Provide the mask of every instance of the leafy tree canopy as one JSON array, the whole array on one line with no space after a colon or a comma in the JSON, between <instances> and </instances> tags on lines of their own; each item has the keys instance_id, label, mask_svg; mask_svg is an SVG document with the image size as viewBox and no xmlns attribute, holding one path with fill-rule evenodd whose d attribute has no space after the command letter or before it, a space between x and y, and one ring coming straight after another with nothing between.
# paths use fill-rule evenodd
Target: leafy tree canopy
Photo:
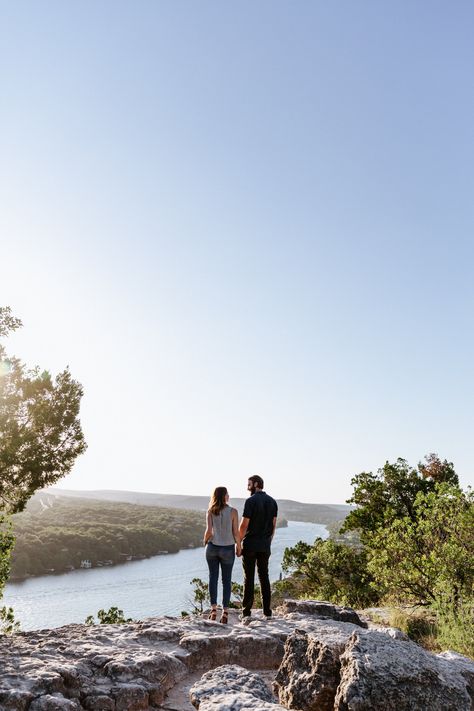
<instances>
[{"instance_id":1,"label":"leafy tree canopy","mask_svg":"<svg viewBox=\"0 0 474 711\"><path fill-rule=\"evenodd\" d=\"M372 584L373 577L368 570L367 563L367 555L365 550L359 550L353 546L337 542L331 539L325 540L317 538L312 546L300 541L292 548L285 549L282 567L286 573L291 572L298 582L299 593L306 597L311 597L323 600L329 600L337 604L350 605L356 607L363 607L375 603L380 596Z\"/></svg>"},{"instance_id":2,"label":"leafy tree canopy","mask_svg":"<svg viewBox=\"0 0 474 711\"><path fill-rule=\"evenodd\" d=\"M0 343L0 511L8 514L21 511L32 494L38 489L51 484L70 472L77 456L85 451L86 446L79 418L80 401L83 393L81 385L73 379L67 367L54 380L48 371L42 371L38 368L28 369L17 357L7 357L4 346ZM4 337L21 326L21 321L13 316L9 307L0 307L0 337Z\"/></svg>"},{"instance_id":3,"label":"leafy tree canopy","mask_svg":"<svg viewBox=\"0 0 474 711\"><path fill-rule=\"evenodd\" d=\"M465 493L458 488L445 483L437 484L435 491L418 493L413 504L413 518L406 516L393 520L387 527L378 529L371 537L371 543L369 569L379 587L385 588L395 600L445 608L449 606L455 609L474 598L474 496L472 492Z\"/></svg>"},{"instance_id":4,"label":"leafy tree canopy","mask_svg":"<svg viewBox=\"0 0 474 711\"><path fill-rule=\"evenodd\" d=\"M425 494L435 490L438 484L445 483L459 488L459 482L452 463L440 460L436 454L428 454L423 462L419 462L417 467L411 467L405 459L400 458L394 463L387 462L377 473L363 472L355 476L351 481L354 491L349 503L358 507L350 512L345 521L341 531L359 530L362 542L366 543L374 532L396 519L407 517L412 521L416 520L415 500L419 492Z\"/></svg>"}]
</instances>

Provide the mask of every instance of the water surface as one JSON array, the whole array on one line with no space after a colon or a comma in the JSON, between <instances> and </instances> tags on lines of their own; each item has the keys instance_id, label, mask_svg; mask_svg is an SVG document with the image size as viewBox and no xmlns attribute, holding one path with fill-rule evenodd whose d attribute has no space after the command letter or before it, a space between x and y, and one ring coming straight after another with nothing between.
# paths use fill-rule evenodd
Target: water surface
<instances>
[{"instance_id":1,"label":"water surface","mask_svg":"<svg viewBox=\"0 0 474 711\"><path fill-rule=\"evenodd\" d=\"M191 578L197 577L207 580L208 571L203 548L183 550L175 554L163 555L110 567L79 570L57 575L43 576L7 585L2 604L12 606L23 630L58 627L73 622L82 623L88 615L97 613L98 609L108 609L114 605L123 610L126 616L135 619L161 615L179 615L182 610L190 610L192 594ZM288 528L277 529L272 546L272 555L270 559L270 580L279 579L284 549L302 540L311 544L317 536L327 538L327 530L323 525L301 522L289 522ZM237 582L242 582L241 560L236 559L232 579Z\"/></svg>"}]
</instances>

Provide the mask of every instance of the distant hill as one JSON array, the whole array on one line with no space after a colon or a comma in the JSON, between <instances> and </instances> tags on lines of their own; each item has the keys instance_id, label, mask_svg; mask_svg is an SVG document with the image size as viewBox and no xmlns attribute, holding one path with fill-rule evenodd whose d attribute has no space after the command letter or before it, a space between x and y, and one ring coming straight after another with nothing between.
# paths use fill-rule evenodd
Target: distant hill
<instances>
[{"instance_id":1,"label":"distant hill","mask_svg":"<svg viewBox=\"0 0 474 711\"><path fill-rule=\"evenodd\" d=\"M80 567L106 566L166 553L172 553L184 548L194 548L202 545L204 518L200 512L167 507L148 506L129 503L100 500L83 497L69 497L43 492L32 497L24 511L13 516L13 528L16 541L12 558L12 579L55 572L64 572Z\"/></svg>"},{"instance_id":2,"label":"distant hill","mask_svg":"<svg viewBox=\"0 0 474 711\"><path fill-rule=\"evenodd\" d=\"M146 506L164 507L179 509L206 512L210 497L202 496L176 495L114 490L102 490L82 491L64 490L56 488L50 488L37 493L36 497L47 494L56 496L130 503ZM310 522L326 525L344 519L352 508L347 505L315 504L283 499L278 499L279 511L279 517L289 520ZM245 498L232 498L231 503L242 514Z\"/></svg>"}]
</instances>

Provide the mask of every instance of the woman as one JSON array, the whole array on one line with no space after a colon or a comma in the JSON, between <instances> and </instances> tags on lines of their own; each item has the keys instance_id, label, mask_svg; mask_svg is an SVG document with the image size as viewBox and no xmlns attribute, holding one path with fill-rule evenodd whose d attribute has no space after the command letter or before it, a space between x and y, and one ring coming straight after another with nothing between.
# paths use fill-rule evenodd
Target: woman
<instances>
[{"instance_id":1,"label":"woman","mask_svg":"<svg viewBox=\"0 0 474 711\"><path fill-rule=\"evenodd\" d=\"M215 621L217 617L217 594L219 571L220 566L222 574L223 595L222 612L220 623L228 623L228 610L231 592L231 577L236 551L239 556L241 552L241 543L239 533L237 510L228 505L229 495L226 487L217 487L211 497L207 514L207 524L204 536L204 544L207 545L206 552L206 558L209 569L209 591L211 602L211 611L208 619Z\"/></svg>"}]
</instances>

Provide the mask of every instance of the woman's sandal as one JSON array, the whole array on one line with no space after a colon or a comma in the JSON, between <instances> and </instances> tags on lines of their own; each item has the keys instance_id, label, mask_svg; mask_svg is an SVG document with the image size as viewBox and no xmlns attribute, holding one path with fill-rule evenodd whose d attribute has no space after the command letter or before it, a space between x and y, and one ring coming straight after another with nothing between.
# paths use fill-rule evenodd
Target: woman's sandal
<instances>
[{"instance_id":1,"label":"woman's sandal","mask_svg":"<svg viewBox=\"0 0 474 711\"><path fill-rule=\"evenodd\" d=\"M217 611L214 607L209 614L208 617L208 619L212 621L216 621L217 615Z\"/></svg>"},{"instance_id":2,"label":"woman's sandal","mask_svg":"<svg viewBox=\"0 0 474 711\"><path fill-rule=\"evenodd\" d=\"M220 619L220 623L228 624L228 613L227 611L223 611Z\"/></svg>"}]
</instances>

